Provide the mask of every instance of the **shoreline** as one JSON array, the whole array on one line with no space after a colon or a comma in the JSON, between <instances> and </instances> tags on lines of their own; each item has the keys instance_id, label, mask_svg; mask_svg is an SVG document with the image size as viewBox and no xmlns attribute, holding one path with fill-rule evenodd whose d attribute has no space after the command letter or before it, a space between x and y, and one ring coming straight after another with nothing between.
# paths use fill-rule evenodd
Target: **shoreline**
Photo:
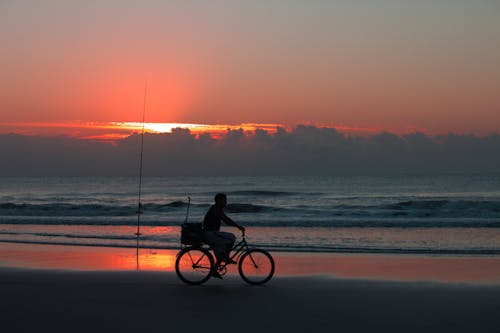
<instances>
[{"instance_id":1,"label":"shoreline","mask_svg":"<svg viewBox=\"0 0 500 333\"><path fill-rule=\"evenodd\" d=\"M262 246L256 243L256 247L261 248L278 253L311 253L326 254L330 253L335 254L365 254L410 255L426 255L449 256L500 256L500 250L494 249L469 249L465 250L457 249L416 249L412 248L404 249L397 248L393 249L377 248L360 248L338 247L322 247L300 246L287 248L270 246ZM47 245L62 246L81 247L98 247L124 249L136 249L138 246L130 245L122 245L99 243L93 244L69 243L57 243L46 241L24 241L0 239L0 243L24 244L29 245ZM139 245L138 249L163 250L178 250L179 246L163 246Z\"/></svg>"}]
</instances>

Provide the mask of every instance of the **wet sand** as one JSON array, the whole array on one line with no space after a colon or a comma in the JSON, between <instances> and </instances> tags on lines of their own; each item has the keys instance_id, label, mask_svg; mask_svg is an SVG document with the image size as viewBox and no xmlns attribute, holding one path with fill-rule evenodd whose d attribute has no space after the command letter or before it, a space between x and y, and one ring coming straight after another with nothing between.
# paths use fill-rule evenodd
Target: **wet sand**
<instances>
[{"instance_id":1,"label":"wet sand","mask_svg":"<svg viewBox=\"0 0 500 333\"><path fill-rule=\"evenodd\" d=\"M491 284L500 286L500 256L441 256L419 255L309 253L294 253L272 252L276 265L276 276L330 276L343 279L409 281L420 282L424 281L452 283ZM175 261L178 250L163 250L141 249L137 254L136 249L126 248L24 244L0 242L0 267L34 268L41 269L84 270L129 271L134 270L168 272L174 272ZM237 275L237 269L231 266L228 275Z\"/></svg>"},{"instance_id":2,"label":"wet sand","mask_svg":"<svg viewBox=\"0 0 500 333\"><path fill-rule=\"evenodd\" d=\"M500 324L500 288L496 286L481 286L466 284L442 284L438 283L348 280L317 277L277 277L265 286L247 286L234 276L221 281L212 281L202 286L188 286L179 282L173 272L133 272L129 271L111 272L4 269L0 271L0 283L2 326L4 332L168 332L222 331L227 330L242 332L359 332L379 331L386 332L497 332Z\"/></svg>"},{"instance_id":3,"label":"wet sand","mask_svg":"<svg viewBox=\"0 0 500 333\"><path fill-rule=\"evenodd\" d=\"M134 271L136 263L135 253L130 249L49 246L0 243L0 306L2 332L172 332L187 331L292 332L500 332L500 285L497 274L499 258L446 258L420 257L275 253L278 274L265 286L247 286L234 271L221 280L212 279L202 286L187 286L178 280L171 267L175 251L159 251L141 250L140 271Z\"/></svg>"}]
</instances>

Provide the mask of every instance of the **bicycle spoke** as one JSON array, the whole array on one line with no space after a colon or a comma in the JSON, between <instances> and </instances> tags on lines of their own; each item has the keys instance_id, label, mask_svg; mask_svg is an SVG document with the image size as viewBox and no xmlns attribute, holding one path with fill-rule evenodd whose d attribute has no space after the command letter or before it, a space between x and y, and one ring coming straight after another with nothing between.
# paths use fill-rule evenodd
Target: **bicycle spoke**
<instances>
[{"instance_id":1,"label":"bicycle spoke","mask_svg":"<svg viewBox=\"0 0 500 333\"><path fill-rule=\"evenodd\" d=\"M247 282L251 284L261 284L266 282L273 276L274 272L274 261L269 253L263 250L254 249L247 252L241 257L239 264L239 272L242 278Z\"/></svg>"},{"instance_id":2,"label":"bicycle spoke","mask_svg":"<svg viewBox=\"0 0 500 333\"><path fill-rule=\"evenodd\" d=\"M187 248L180 253L176 261L176 272L179 278L183 281L190 284L199 284L204 282L210 278L211 268L213 265L213 259L207 251L201 248Z\"/></svg>"}]
</instances>

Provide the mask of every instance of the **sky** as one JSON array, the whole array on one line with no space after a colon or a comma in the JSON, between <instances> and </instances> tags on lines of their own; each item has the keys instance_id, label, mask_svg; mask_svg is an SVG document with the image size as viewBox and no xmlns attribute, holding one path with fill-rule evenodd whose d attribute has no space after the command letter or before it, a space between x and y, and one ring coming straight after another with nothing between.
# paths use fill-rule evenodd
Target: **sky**
<instances>
[{"instance_id":1,"label":"sky","mask_svg":"<svg viewBox=\"0 0 500 333\"><path fill-rule=\"evenodd\" d=\"M277 124L294 127L298 124L352 128L377 129L402 133L416 131L434 134L459 133L486 135L500 132L500 0L391 0L233 1L85 0L0 0L0 133L22 132L23 124L29 123L54 134L60 133L54 124L125 122L141 122L146 99L146 121L150 123L229 124Z\"/></svg>"}]
</instances>

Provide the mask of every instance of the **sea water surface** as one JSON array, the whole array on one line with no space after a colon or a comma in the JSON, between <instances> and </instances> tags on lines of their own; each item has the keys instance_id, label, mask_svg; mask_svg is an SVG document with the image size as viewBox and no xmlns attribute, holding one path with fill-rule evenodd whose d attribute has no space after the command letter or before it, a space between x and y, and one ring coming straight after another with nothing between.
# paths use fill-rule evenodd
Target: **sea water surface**
<instances>
[{"instance_id":1,"label":"sea water surface","mask_svg":"<svg viewBox=\"0 0 500 333\"><path fill-rule=\"evenodd\" d=\"M139 247L174 249L180 247L180 225L185 221L190 197L188 222L201 222L216 192L225 192L228 196L227 215L246 227L249 243L275 251L461 254L500 254L500 175L447 175L441 176L333 177L144 177L141 198L143 213L140 217ZM0 178L0 242L131 247L136 247L137 210L138 206L138 178L90 177L53 177L49 178ZM239 232L227 226L227 231Z\"/></svg>"}]
</instances>

